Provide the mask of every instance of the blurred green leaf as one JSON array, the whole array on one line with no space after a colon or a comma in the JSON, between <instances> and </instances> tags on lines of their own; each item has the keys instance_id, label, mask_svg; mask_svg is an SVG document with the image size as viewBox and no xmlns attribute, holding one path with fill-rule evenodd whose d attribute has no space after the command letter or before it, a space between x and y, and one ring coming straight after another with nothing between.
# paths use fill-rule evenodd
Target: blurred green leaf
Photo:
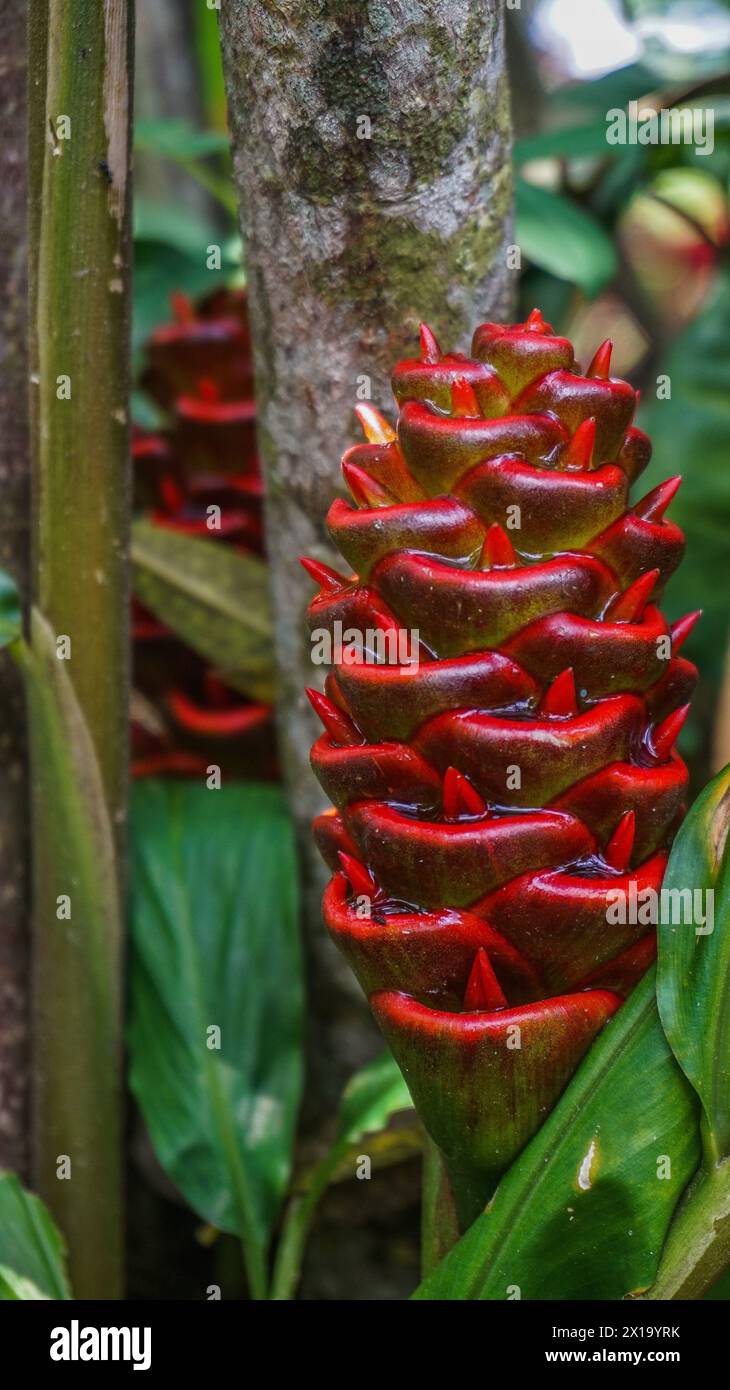
<instances>
[{"instance_id":1,"label":"blurred green leaf","mask_svg":"<svg viewBox=\"0 0 730 1390\"><path fill-rule=\"evenodd\" d=\"M687 654L697 661L704 679L719 682L728 640L728 608L725 578L730 570L730 470L726 464L730 430L730 274L724 272L700 315L678 336L658 369L671 383L671 399L660 400L646 392L639 423L651 435L655 456L642 481L642 489L647 491L669 475L682 472L684 482L672 505L670 516L685 532L687 545L685 559L668 587L665 607L671 619L697 607L703 609L703 617L690 640Z\"/></svg>"},{"instance_id":2,"label":"blurred green leaf","mask_svg":"<svg viewBox=\"0 0 730 1390\"><path fill-rule=\"evenodd\" d=\"M215 165L204 162L212 155L226 155L226 168L230 163L228 134L221 131L199 131L182 119L162 118L138 121L135 127L135 149L142 153L170 159L176 162L210 194L231 216L235 216L237 209L236 194L228 175L221 175Z\"/></svg>"},{"instance_id":3,"label":"blurred green leaf","mask_svg":"<svg viewBox=\"0 0 730 1390\"><path fill-rule=\"evenodd\" d=\"M658 1017L652 970L602 1032L548 1119L502 1181L490 1205L414 1295L418 1300L506 1300L517 1286L522 1299L615 1300L653 1283L663 1240L677 1202L699 1160L696 1099L670 1051ZM660 1161L669 1158L671 1173L660 1181Z\"/></svg>"},{"instance_id":4,"label":"blurred green leaf","mask_svg":"<svg viewBox=\"0 0 730 1390\"><path fill-rule=\"evenodd\" d=\"M230 685L257 701L271 701L274 693L273 650L266 564L258 557L240 553L216 541L191 537L140 518L133 526L132 555L135 593L142 603L196 652L211 662Z\"/></svg>"},{"instance_id":5,"label":"blurred green leaf","mask_svg":"<svg viewBox=\"0 0 730 1390\"><path fill-rule=\"evenodd\" d=\"M546 130L516 141L514 149L514 161L519 165L530 160L547 158L620 157L624 153L623 149L607 142L607 123L604 119L597 122Z\"/></svg>"},{"instance_id":6,"label":"blurred green leaf","mask_svg":"<svg viewBox=\"0 0 730 1390\"><path fill-rule=\"evenodd\" d=\"M582 109L604 119L608 108L626 106L630 100L638 99L656 88L656 76L649 67L637 63L629 64L589 81L574 82L557 88L550 96L551 103L557 106Z\"/></svg>"},{"instance_id":7,"label":"blurred green leaf","mask_svg":"<svg viewBox=\"0 0 730 1390\"><path fill-rule=\"evenodd\" d=\"M196 5L194 9L193 16L197 62L204 105L209 124L218 130L226 127L227 108L217 11L205 5Z\"/></svg>"},{"instance_id":8,"label":"blurred green leaf","mask_svg":"<svg viewBox=\"0 0 730 1390\"><path fill-rule=\"evenodd\" d=\"M16 640L22 633L22 614L19 596L15 583L8 574L0 570L0 649Z\"/></svg>"},{"instance_id":9,"label":"blurred green leaf","mask_svg":"<svg viewBox=\"0 0 730 1390\"><path fill-rule=\"evenodd\" d=\"M33 1301L50 1300L50 1295L41 1292L31 1280L18 1275L13 1271L0 1264L0 1301Z\"/></svg>"},{"instance_id":10,"label":"blurred green leaf","mask_svg":"<svg viewBox=\"0 0 730 1390\"><path fill-rule=\"evenodd\" d=\"M292 1297L299 1277L307 1235L317 1206L348 1150L366 1135L382 1130L393 1115L399 1111L412 1108L411 1098L401 1073L389 1051L385 1051L351 1077L343 1093L334 1141L328 1151L310 1173L305 1193L294 1197L287 1212L278 1251L272 1283L271 1297L279 1302Z\"/></svg>"},{"instance_id":11,"label":"blurred green leaf","mask_svg":"<svg viewBox=\"0 0 730 1390\"><path fill-rule=\"evenodd\" d=\"M617 269L616 255L610 239L600 225L585 211L561 195L517 179L516 191L517 239L526 257L537 266L580 287L589 296L594 296L611 280Z\"/></svg>"},{"instance_id":12,"label":"blurred green leaf","mask_svg":"<svg viewBox=\"0 0 730 1390\"><path fill-rule=\"evenodd\" d=\"M663 914L658 934L659 946L657 997L662 1022L673 1052L702 1101L713 1162L730 1153L730 919L730 855L727 851L727 837L730 824L730 767L715 777L696 801L679 832L673 846L662 888L677 895L674 910ZM703 925L701 920L708 912L708 894L713 913ZM690 893L689 906L682 904L681 893Z\"/></svg>"},{"instance_id":13,"label":"blurred green leaf","mask_svg":"<svg viewBox=\"0 0 730 1390\"><path fill-rule=\"evenodd\" d=\"M212 243L220 244L220 231L214 223L198 216L186 209L183 216L178 204L167 202L163 203L137 196L134 205L134 236L135 240L158 242L168 247L173 247L198 259L201 263L205 262L207 246Z\"/></svg>"},{"instance_id":14,"label":"blurred green leaf","mask_svg":"<svg viewBox=\"0 0 730 1390\"><path fill-rule=\"evenodd\" d=\"M288 1181L302 1078L303 987L297 917L297 878L292 828L281 789L268 785L230 785L214 791L193 783L146 781L135 786L132 807L132 942L130 1026L130 1084L145 1118L158 1159L195 1211L207 1222L242 1238L252 1293L258 1298L265 1296L267 1243Z\"/></svg>"},{"instance_id":15,"label":"blurred green leaf","mask_svg":"<svg viewBox=\"0 0 730 1390\"><path fill-rule=\"evenodd\" d=\"M134 139L134 149L183 162L221 153L227 153L229 149L229 139L226 133L218 131L204 131L197 129L184 119L168 118L138 120L135 124Z\"/></svg>"},{"instance_id":16,"label":"blurred green leaf","mask_svg":"<svg viewBox=\"0 0 730 1390\"><path fill-rule=\"evenodd\" d=\"M66 1300L71 1298L66 1271L66 1254L63 1240L48 1211L40 1199L25 1190L15 1174L0 1172L0 1300L43 1298Z\"/></svg>"}]
</instances>

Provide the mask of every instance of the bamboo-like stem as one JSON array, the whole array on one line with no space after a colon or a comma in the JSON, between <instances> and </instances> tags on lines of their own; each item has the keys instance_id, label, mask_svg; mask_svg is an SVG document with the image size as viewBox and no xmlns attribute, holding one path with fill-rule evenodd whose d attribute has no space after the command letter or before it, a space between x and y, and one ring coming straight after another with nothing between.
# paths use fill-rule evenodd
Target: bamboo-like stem
<instances>
[{"instance_id":1,"label":"bamboo-like stem","mask_svg":"<svg viewBox=\"0 0 730 1390\"><path fill-rule=\"evenodd\" d=\"M460 1235L459 1222L454 1193L441 1152L427 1135L423 1163L421 1225L421 1274L424 1279L433 1271L458 1240Z\"/></svg>"},{"instance_id":2,"label":"bamboo-like stem","mask_svg":"<svg viewBox=\"0 0 730 1390\"><path fill-rule=\"evenodd\" d=\"M30 10L30 247L33 452L35 507L34 599L41 616L33 634L37 690L30 707L33 768L34 916L34 1177L68 1241L75 1297L120 1298L123 1278L122 1194L121 941L116 903L121 875L126 799L128 674L129 388L129 136L131 97L131 0L35 0ZM47 698L56 704L49 711L36 696L48 650L38 649L38 633L49 634L62 677ZM106 896L89 879L95 871L94 841L110 845L114 883ZM74 730L70 774L57 741L49 757L48 728ZM60 822L61 807L76 807L73 826ZM57 797L57 783L63 774L76 784Z\"/></svg>"}]
</instances>

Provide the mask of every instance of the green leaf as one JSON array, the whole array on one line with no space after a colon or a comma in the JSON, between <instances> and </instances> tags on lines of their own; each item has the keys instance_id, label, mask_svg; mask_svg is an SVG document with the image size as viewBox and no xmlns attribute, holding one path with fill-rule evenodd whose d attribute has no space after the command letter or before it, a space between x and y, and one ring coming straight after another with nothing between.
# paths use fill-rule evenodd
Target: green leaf
<instances>
[{"instance_id":1,"label":"green leaf","mask_svg":"<svg viewBox=\"0 0 730 1390\"><path fill-rule=\"evenodd\" d=\"M656 1010L653 970L641 983L594 1044L555 1109L500 1184L491 1205L414 1295L419 1300L506 1300L519 1288L522 1299L618 1299L653 1282L664 1237L679 1196L699 1161L695 1097L669 1050ZM662 1162L670 1159L670 1175L661 1179Z\"/></svg>"},{"instance_id":2,"label":"green leaf","mask_svg":"<svg viewBox=\"0 0 730 1390\"><path fill-rule=\"evenodd\" d=\"M393 1115L402 1110L412 1109L411 1097L401 1073L390 1052L386 1050L351 1077L343 1093L338 1118L335 1138L328 1151L310 1173L305 1192L293 1199L287 1212L277 1256L270 1297L278 1301L289 1299L293 1296L300 1273L306 1240L317 1206L348 1150L366 1135L382 1130Z\"/></svg>"},{"instance_id":3,"label":"green leaf","mask_svg":"<svg viewBox=\"0 0 730 1390\"><path fill-rule=\"evenodd\" d=\"M21 1276L4 1266L0 1264L0 1301L31 1301L48 1300L50 1296L41 1292L33 1282Z\"/></svg>"},{"instance_id":4,"label":"green leaf","mask_svg":"<svg viewBox=\"0 0 730 1390\"><path fill-rule=\"evenodd\" d=\"M658 933L659 949L657 996L661 1019L674 1054L702 1101L713 1162L730 1154L730 930L730 855L727 851L727 837L730 824L730 766L714 778L695 803L676 837L662 887L675 898L662 898L662 918Z\"/></svg>"},{"instance_id":5,"label":"green leaf","mask_svg":"<svg viewBox=\"0 0 730 1390\"><path fill-rule=\"evenodd\" d=\"M193 257L205 268L208 243L220 243L220 230L213 222L199 216L187 209L182 217L179 204L172 202L157 202L148 198L135 196L133 234L136 241L146 241L159 243L167 247L172 247Z\"/></svg>"},{"instance_id":6,"label":"green leaf","mask_svg":"<svg viewBox=\"0 0 730 1390\"><path fill-rule=\"evenodd\" d=\"M141 519L134 523L132 549L135 592L140 600L182 640L214 665L228 683L254 700L270 701L274 694L273 654L267 572L264 561L213 541L188 536Z\"/></svg>"},{"instance_id":7,"label":"green leaf","mask_svg":"<svg viewBox=\"0 0 730 1390\"><path fill-rule=\"evenodd\" d=\"M522 250L530 261L560 278L576 284L590 296L595 296L613 277L617 268L616 255L611 240L597 221L588 213L563 196L518 178L516 190L517 237Z\"/></svg>"},{"instance_id":8,"label":"green leaf","mask_svg":"<svg viewBox=\"0 0 730 1390\"><path fill-rule=\"evenodd\" d=\"M231 281L231 268L225 264L219 272L207 269L205 263L205 249L209 242L202 242L193 252L153 236L136 240L134 246L134 282L133 339L137 370L141 365L141 354L143 346L150 335L160 324L170 321L170 295L176 291L181 291L194 298Z\"/></svg>"},{"instance_id":9,"label":"green leaf","mask_svg":"<svg viewBox=\"0 0 730 1390\"><path fill-rule=\"evenodd\" d=\"M600 121L543 131L516 141L514 151L515 162L519 165L531 160L548 158L621 157L623 149L607 142L607 123L604 119Z\"/></svg>"},{"instance_id":10,"label":"green leaf","mask_svg":"<svg viewBox=\"0 0 730 1390\"><path fill-rule=\"evenodd\" d=\"M0 1300L39 1298L66 1300L71 1298L66 1271L66 1254L63 1240L48 1211L40 1199L25 1190L16 1175L6 1172L0 1174Z\"/></svg>"},{"instance_id":11,"label":"green leaf","mask_svg":"<svg viewBox=\"0 0 730 1390\"><path fill-rule=\"evenodd\" d=\"M730 274L724 272L702 312L676 340L659 369L671 382L671 398L665 401L651 398L638 423L653 437L654 458L640 485L647 491L671 474L682 473L684 482L672 504L670 516L685 532L687 546L684 560L668 588L665 608L671 620L694 608L703 608L703 616L691 639L687 654L699 664L704 680L720 681L729 628L726 588L721 579L730 571L730 469L726 466L730 424Z\"/></svg>"},{"instance_id":12,"label":"green leaf","mask_svg":"<svg viewBox=\"0 0 730 1390\"><path fill-rule=\"evenodd\" d=\"M302 1077L302 973L297 925L296 865L292 829L280 788L267 785L232 785L216 791L197 784L148 781L135 786L132 807L133 874L130 1051L130 1083L145 1118L158 1159L196 1212L207 1222L242 1237L253 1296L265 1295L265 1252L288 1180Z\"/></svg>"},{"instance_id":13,"label":"green leaf","mask_svg":"<svg viewBox=\"0 0 730 1390\"><path fill-rule=\"evenodd\" d=\"M552 103L560 107L581 108L595 115L605 116L606 111L613 107L625 107L631 99L637 99L654 90L656 83L656 75L649 67L635 62L588 81L570 83L556 89L550 98Z\"/></svg>"},{"instance_id":14,"label":"green leaf","mask_svg":"<svg viewBox=\"0 0 730 1390\"><path fill-rule=\"evenodd\" d=\"M169 158L181 162L185 162L214 154L227 153L229 149L229 138L224 132L199 130L182 118L139 119L135 124L134 145L136 150Z\"/></svg>"},{"instance_id":15,"label":"green leaf","mask_svg":"<svg viewBox=\"0 0 730 1390\"><path fill-rule=\"evenodd\" d=\"M22 635L22 613L19 595L14 582L9 575L0 570L0 648L6 647Z\"/></svg>"}]
</instances>

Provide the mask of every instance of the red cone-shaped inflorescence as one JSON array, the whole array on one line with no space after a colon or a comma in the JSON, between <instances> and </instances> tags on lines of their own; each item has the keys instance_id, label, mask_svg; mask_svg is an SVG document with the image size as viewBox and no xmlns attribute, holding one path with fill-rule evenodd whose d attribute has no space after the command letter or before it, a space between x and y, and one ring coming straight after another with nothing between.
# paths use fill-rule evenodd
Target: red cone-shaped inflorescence
<instances>
[{"instance_id":1,"label":"red cone-shaped inflorescence","mask_svg":"<svg viewBox=\"0 0 730 1390\"><path fill-rule=\"evenodd\" d=\"M324 565L308 568L321 589L310 605L311 628L346 638L315 706L325 728L311 755L316 774L335 807L315 822L317 842L334 873L323 902L326 924L357 974L429 1131L453 1169L480 1175L483 1195L546 1117L582 1056L654 957L654 934L644 909L662 882L669 844L683 810L688 775L674 744L698 673L678 652L692 620L668 627L656 603L682 555L683 534L664 514L679 481L674 478L632 506L628 491L650 459L650 442L632 423L637 396L628 384L610 375L610 344L601 346L584 376L570 346L535 310L524 325L478 327L469 357L442 353L431 331L423 329L421 357L398 364L392 382L399 409L397 433L370 406L359 411L368 441L347 451L342 468L355 502L334 501L327 526L349 569L341 576Z\"/></svg>"},{"instance_id":2,"label":"red cone-shaped inflorescence","mask_svg":"<svg viewBox=\"0 0 730 1390\"><path fill-rule=\"evenodd\" d=\"M135 502L157 525L259 554L262 549L262 483L256 450L253 369L245 290L221 289L194 304L183 294L172 295L173 321L156 329L146 346L147 363L140 385L164 413L165 424L156 432L136 431L133 443ZM138 603L134 603L135 685L154 705L154 720L133 719L133 773L137 775L202 775L212 761L234 775L270 776L275 769L270 706L245 700Z\"/></svg>"}]
</instances>

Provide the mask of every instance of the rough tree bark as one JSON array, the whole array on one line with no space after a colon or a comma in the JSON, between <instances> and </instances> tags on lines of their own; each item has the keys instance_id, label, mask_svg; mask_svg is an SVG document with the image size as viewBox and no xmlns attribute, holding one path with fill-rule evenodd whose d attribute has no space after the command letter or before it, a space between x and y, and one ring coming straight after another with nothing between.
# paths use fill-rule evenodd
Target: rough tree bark
<instances>
[{"instance_id":1,"label":"rough tree bark","mask_svg":"<svg viewBox=\"0 0 730 1390\"><path fill-rule=\"evenodd\" d=\"M3 231L0 240L0 567L10 574L23 595L27 589L29 540L29 477L25 268L26 242L26 0L7 0L0 71L0 225ZM0 1167L24 1173L27 1163L27 1111L28 1077L27 1027L28 929L28 799L24 701L20 675L6 654L0 666L0 905Z\"/></svg>"},{"instance_id":2,"label":"rough tree bark","mask_svg":"<svg viewBox=\"0 0 730 1390\"><path fill-rule=\"evenodd\" d=\"M371 1032L357 1018L350 973L338 965L321 926L319 903L323 873L310 841L309 821L323 804L307 758L316 729L302 689L314 680L303 613L311 588L297 562L302 553L332 562L324 527L325 512L340 484L339 457L355 436L353 405L364 378L369 378L373 405L389 410L389 371L399 356L415 354L419 320L428 321L445 346L464 349L474 324L505 313L512 293L505 249L511 238L510 128L501 0L288 0L227 0L221 8L222 43L237 184L241 206L255 350L260 445L267 482L267 527L277 631L281 752L300 838L307 906L314 1085L326 1105L373 1044Z\"/></svg>"}]
</instances>

